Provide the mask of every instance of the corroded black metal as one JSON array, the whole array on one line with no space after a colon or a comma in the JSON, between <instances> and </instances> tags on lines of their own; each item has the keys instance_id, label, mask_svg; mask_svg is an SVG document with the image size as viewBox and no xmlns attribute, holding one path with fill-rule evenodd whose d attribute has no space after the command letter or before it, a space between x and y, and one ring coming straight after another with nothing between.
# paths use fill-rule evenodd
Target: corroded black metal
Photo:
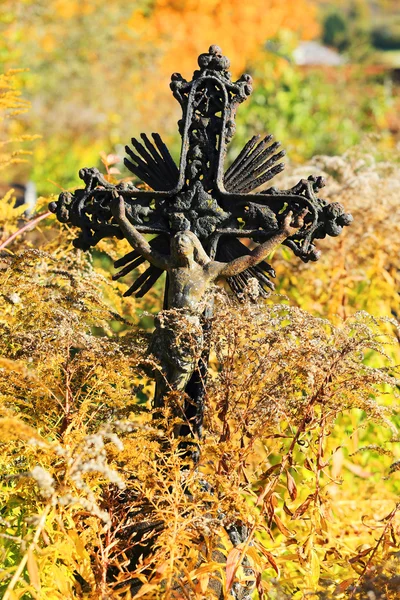
<instances>
[{"instance_id":1,"label":"corroded black metal","mask_svg":"<svg viewBox=\"0 0 400 600\"><path fill-rule=\"evenodd\" d=\"M212 260L229 261L250 251L239 239L249 238L256 242L265 241L277 231L287 210L297 212L306 207L309 211L303 229L284 242L303 262L318 260L319 254L314 242L326 236L337 236L353 219L339 203L328 203L316 195L324 185L324 178L311 176L286 191L272 187L257 193L252 193L284 169L283 153L278 142L272 142L272 136L255 136L248 142L228 169L224 172L224 162L228 145L235 133L235 116L238 106L252 93L252 81L250 75L242 75L238 81L232 83L228 60L217 46L211 46L209 52L199 56L199 68L188 82L178 73L173 74L170 86L174 96L182 106L182 118L178 123L182 141L179 169L158 134L152 134L152 139L141 133L141 140L132 138L132 147L126 146L125 166L151 189L138 188L131 183L109 184L96 168L84 168L78 173L86 186L72 193L64 192L49 206L61 222L71 223L81 230L74 243L77 248L88 249L104 237L124 237L111 213L110 204L113 192L123 196L128 217L141 233L157 234L150 243L160 252L168 253L170 236L181 230L191 230L196 234ZM271 278L275 276L272 268L265 261L235 277L229 278L228 283L236 294L242 293L251 277L258 279L261 296L274 287ZM162 271L151 264L124 295L143 296L158 279ZM122 270L113 278L123 277L145 261L135 250L114 263Z\"/></svg>"}]
</instances>

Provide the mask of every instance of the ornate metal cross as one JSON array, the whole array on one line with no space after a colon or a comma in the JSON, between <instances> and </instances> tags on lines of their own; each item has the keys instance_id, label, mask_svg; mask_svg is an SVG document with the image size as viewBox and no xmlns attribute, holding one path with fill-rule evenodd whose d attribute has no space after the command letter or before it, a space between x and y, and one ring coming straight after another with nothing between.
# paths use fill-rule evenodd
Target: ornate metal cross
<instances>
[{"instance_id":1,"label":"ornate metal cross","mask_svg":"<svg viewBox=\"0 0 400 600\"><path fill-rule=\"evenodd\" d=\"M179 169L158 134L152 134L152 140L142 133L140 140L132 138L132 147L126 146L125 166L146 185L140 187L124 182L115 185L108 183L96 168L82 168L79 173L86 186L72 193L64 192L49 206L61 222L68 222L82 230L74 242L76 247L86 250L105 237L124 237L126 233L112 208L115 197L122 197L127 219L137 232L155 235L149 243L152 252L167 256L170 251L170 239L181 231L191 231L200 241L209 259L225 263L251 254L251 250L239 240L246 238L263 244L279 232L289 211L295 214L307 212L301 227L283 241L303 262L319 260L319 252L313 242L326 236L337 236L353 219L338 202L328 203L316 195L324 185L324 178L311 176L288 190L278 190L275 186L252 194L282 170L284 153L270 135L261 140L259 135L251 138L227 170L223 168L227 147L235 132L235 115L239 104L246 100L252 91L252 78L246 74L234 83L228 70L229 62L218 46L211 46L209 52L198 56L199 70L195 71L191 81L186 81L178 72L172 75L170 88L182 107L182 119L178 122L182 143ZM241 294L252 277L257 279L261 296L266 294L268 288L273 289L274 270L264 259L237 274L226 278L234 294ZM141 297L154 285L164 269L151 263L125 294ZM122 269L114 278L124 277L147 259L136 248L114 264ZM186 390L198 406L200 400L199 378L195 373ZM199 431L201 418L194 429Z\"/></svg>"}]
</instances>

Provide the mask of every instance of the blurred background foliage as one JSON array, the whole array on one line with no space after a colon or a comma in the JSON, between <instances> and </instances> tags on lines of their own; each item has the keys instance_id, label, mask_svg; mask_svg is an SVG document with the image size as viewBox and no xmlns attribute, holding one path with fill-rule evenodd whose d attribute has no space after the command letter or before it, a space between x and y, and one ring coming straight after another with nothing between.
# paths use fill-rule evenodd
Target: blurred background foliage
<instances>
[{"instance_id":1,"label":"blurred background foliage","mask_svg":"<svg viewBox=\"0 0 400 600\"><path fill-rule=\"evenodd\" d=\"M4 183L34 181L40 194L56 193L58 187L68 188L78 185L77 173L81 165L99 166L99 151L123 154L122 146L141 130L157 131L165 138L178 160L179 144L176 123L179 117L179 107L170 92L168 84L171 73L177 70L190 79L198 55L217 42L231 61L233 76L249 71L255 79L255 94L238 113L238 133L232 145L233 154L253 132L272 131L294 161L301 162L317 153L338 154L360 141L365 132L381 132L383 145L390 148L398 138L399 79L400 55L396 2L358 0L329 2L310 0L254 0L244 3L233 0L164 0L106 3L102 0L6 0L2 3L0 25L0 58L2 72L19 67L25 70L18 75L17 85L32 104L32 110L1 132L1 137L36 133L43 138L33 146L33 161L2 176ZM306 48L306 59L299 57ZM307 50L309 42L318 43ZM323 53L329 46L330 57Z\"/></svg>"}]
</instances>

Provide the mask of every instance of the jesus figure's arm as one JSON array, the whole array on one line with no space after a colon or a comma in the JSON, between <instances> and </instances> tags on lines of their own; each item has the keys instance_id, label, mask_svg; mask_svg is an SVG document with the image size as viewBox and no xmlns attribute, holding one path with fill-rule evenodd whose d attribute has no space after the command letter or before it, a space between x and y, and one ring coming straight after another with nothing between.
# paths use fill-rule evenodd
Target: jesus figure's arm
<instances>
[{"instance_id":1,"label":"jesus figure's arm","mask_svg":"<svg viewBox=\"0 0 400 600\"><path fill-rule=\"evenodd\" d=\"M119 225L125 237L131 246L147 260L152 264L160 269L167 270L169 267L169 257L154 250L150 245L145 238L127 218L125 212L125 204L121 195L113 198L110 205L111 211L115 219Z\"/></svg>"},{"instance_id":2,"label":"jesus figure's arm","mask_svg":"<svg viewBox=\"0 0 400 600\"><path fill-rule=\"evenodd\" d=\"M235 259L228 263L214 263L211 268L214 270L216 278L225 278L234 276L239 274L248 268L256 265L265 259L272 250L288 238L296 233L304 224L304 218L308 211L305 209L300 214L296 215L292 224L293 214L290 210L286 216L281 227L275 235L265 242L256 247L249 255L242 256Z\"/></svg>"}]
</instances>

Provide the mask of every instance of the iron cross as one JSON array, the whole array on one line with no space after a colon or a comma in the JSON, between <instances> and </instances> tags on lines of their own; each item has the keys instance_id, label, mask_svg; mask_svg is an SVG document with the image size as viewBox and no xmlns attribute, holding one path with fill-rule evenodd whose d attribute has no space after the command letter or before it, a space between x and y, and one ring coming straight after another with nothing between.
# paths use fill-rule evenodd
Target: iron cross
<instances>
[{"instance_id":1,"label":"iron cross","mask_svg":"<svg viewBox=\"0 0 400 600\"><path fill-rule=\"evenodd\" d=\"M105 237L123 238L123 234L110 209L113 196L117 194L124 199L126 215L140 233L156 235L149 244L157 251L169 253L169 239L179 231L190 230L197 236L211 259L228 262L251 251L240 240L245 237L259 243L269 239L280 227L288 211L298 212L308 208L303 228L284 242L303 262L318 260L320 254L313 242L326 236L337 236L353 219L338 202L329 203L317 196L324 183L323 178L311 176L286 191L273 187L253 193L285 168L280 143L272 141L272 136L251 138L228 169L223 170L228 145L235 132L235 117L237 108L252 93L252 78L245 73L234 83L228 71L230 64L219 47L214 45L198 58L199 69L194 72L192 80L187 82L179 73L172 74L170 88L182 107L182 117L178 124L182 142L179 169L159 134L152 134L151 139L143 132L140 140L132 138L132 147L126 146L125 166L147 186L137 187L129 182L110 184L96 168L84 168L78 173L86 186L72 193L64 192L49 206L61 222L71 223L81 230L74 242L76 247L86 250ZM229 285L236 294L242 294L250 278L257 278L261 295L273 288L274 269L264 261L236 276L228 278ZM142 297L161 276L162 270L151 264L124 294ZM114 264L122 269L114 278L124 277L146 260L134 249Z\"/></svg>"}]
</instances>

